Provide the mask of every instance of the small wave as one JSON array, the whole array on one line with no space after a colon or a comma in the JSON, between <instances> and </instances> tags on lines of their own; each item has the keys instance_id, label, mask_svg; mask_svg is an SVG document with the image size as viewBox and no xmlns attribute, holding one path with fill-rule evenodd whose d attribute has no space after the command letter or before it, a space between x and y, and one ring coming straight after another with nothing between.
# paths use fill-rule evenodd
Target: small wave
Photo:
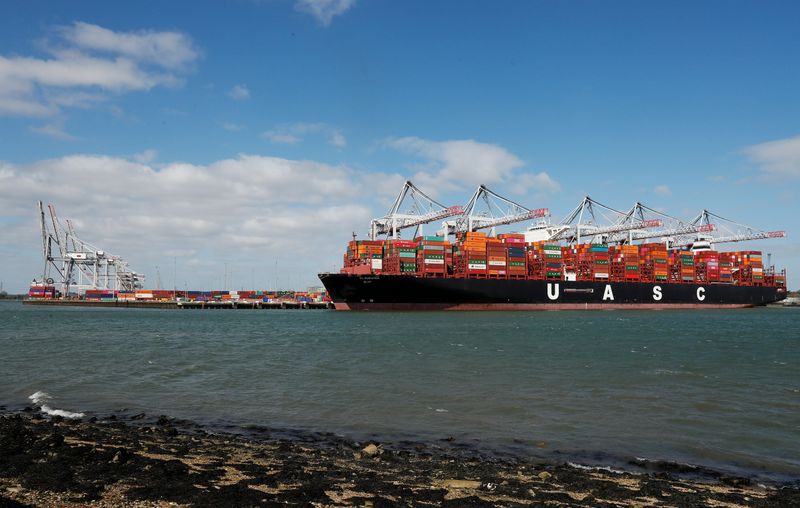
<instances>
[{"instance_id":1,"label":"small wave","mask_svg":"<svg viewBox=\"0 0 800 508\"><path fill-rule=\"evenodd\" d=\"M608 466L589 466L576 463L572 462L566 462L570 467L581 470L590 471L605 471L614 474L624 474L625 472L621 470L614 469Z\"/></svg>"},{"instance_id":2,"label":"small wave","mask_svg":"<svg viewBox=\"0 0 800 508\"><path fill-rule=\"evenodd\" d=\"M427 406L427 409L431 410L438 413L448 413L449 411L449 410L441 408L434 408L430 406Z\"/></svg>"},{"instance_id":3,"label":"small wave","mask_svg":"<svg viewBox=\"0 0 800 508\"><path fill-rule=\"evenodd\" d=\"M38 391L28 397L34 404L39 406L42 412L52 416L60 416L66 418L75 419L84 417L84 413L79 413L67 411L59 409L54 409L47 405L47 402L53 398L50 395L42 391Z\"/></svg>"}]
</instances>

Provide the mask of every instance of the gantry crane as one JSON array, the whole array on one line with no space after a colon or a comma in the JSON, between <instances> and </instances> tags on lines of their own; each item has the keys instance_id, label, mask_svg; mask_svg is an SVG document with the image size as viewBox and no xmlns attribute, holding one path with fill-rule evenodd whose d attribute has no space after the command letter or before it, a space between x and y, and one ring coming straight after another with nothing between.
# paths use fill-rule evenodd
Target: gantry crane
<instances>
[{"instance_id":1,"label":"gantry crane","mask_svg":"<svg viewBox=\"0 0 800 508\"><path fill-rule=\"evenodd\" d=\"M415 227L415 237L422 234L422 225L444 219L451 216L460 215L463 211L460 206L446 207L428 196L419 189L410 181L406 181L401 191L387 214L383 217L371 220L370 238L374 240L383 235L389 235L394 239L398 238L398 232L404 228ZM401 212L401 208L408 197L411 201L410 207L405 212Z\"/></svg>"},{"instance_id":2,"label":"gantry crane","mask_svg":"<svg viewBox=\"0 0 800 508\"><path fill-rule=\"evenodd\" d=\"M611 235L623 233L628 233L649 228L662 227L662 222L658 219L648 219L635 216L632 211L626 213L598 202L587 195L582 200L561 222L558 226L536 225L529 229L529 235L533 241L535 236L540 236L544 233L550 236L540 239L550 241L564 240L568 243L579 243L586 238L601 237L601 242L606 242Z\"/></svg>"},{"instance_id":3,"label":"gantry crane","mask_svg":"<svg viewBox=\"0 0 800 508\"><path fill-rule=\"evenodd\" d=\"M659 222L658 229L651 229L647 231L638 230L630 230L624 235L618 233L610 235L608 239L608 243L629 243L656 238L661 238L668 243L674 243L674 238L682 236L713 231L715 227L714 223L696 224L682 220L644 205L640 202L636 202L626 215L624 221Z\"/></svg>"},{"instance_id":4,"label":"gantry crane","mask_svg":"<svg viewBox=\"0 0 800 508\"><path fill-rule=\"evenodd\" d=\"M480 185L469 201L463 208L461 215L454 220L444 222L442 230L446 235L486 229L491 229L490 235L494 236L496 227L538 218L544 218L549 216L548 208L529 209L515 202L503 197L492 191L484 185ZM486 206L481 211L481 203Z\"/></svg>"},{"instance_id":5,"label":"gantry crane","mask_svg":"<svg viewBox=\"0 0 800 508\"><path fill-rule=\"evenodd\" d=\"M675 242L675 246L686 247L694 244L698 242L707 242L712 245L722 243L779 238L786 238L786 232L782 230L772 231L763 231L731 220L723 217L704 209L690 223L699 227L705 227L711 224L712 218L716 227L711 229L718 231L718 235L699 235L692 237L687 235Z\"/></svg>"},{"instance_id":6,"label":"gantry crane","mask_svg":"<svg viewBox=\"0 0 800 508\"><path fill-rule=\"evenodd\" d=\"M47 225L43 204L38 201L44 263L41 284L57 285L62 295L67 296L71 290L102 289L132 291L141 287L144 276L129 269L127 264L121 257L109 254L83 241L76 235L72 222L68 220L66 228L61 225L53 205L48 205L51 227Z\"/></svg>"}]
</instances>

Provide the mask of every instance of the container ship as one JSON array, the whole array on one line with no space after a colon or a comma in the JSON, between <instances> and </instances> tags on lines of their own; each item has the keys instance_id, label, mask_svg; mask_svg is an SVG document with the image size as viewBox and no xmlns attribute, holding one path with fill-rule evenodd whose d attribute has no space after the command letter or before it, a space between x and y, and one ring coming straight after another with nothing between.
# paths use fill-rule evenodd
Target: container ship
<instances>
[{"instance_id":1,"label":"container ship","mask_svg":"<svg viewBox=\"0 0 800 508\"><path fill-rule=\"evenodd\" d=\"M631 221L628 228L615 223L605 228L594 227L592 237L612 238L624 230L620 243L562 243L551 240L530 240L546 228L545 237L575 239L552 231L567 231L567 227L553 228L532 227L528 233L489 234L469 229L488 225L505 224L542 213L525 209L494 219L481 221L459 220L469 214L476 195L467 207L452 207L405 218L399 226L416 225L457 213L461 217L450 224L467 223L467 231L456 232L454 243L444 234L437 236L418 236L413 239L387 239L353 240L348 243L340 273L320 273L320 278L337 310L527 310L736 308L768 305L786 298L786 273L765 265L761 251L722 252L712 249L712 239L696 240L689 246L672 248L668 241L633 243L634 231L663 225L660 220ZM387 230L397 233L396 213L394 209L382 220L373 221L373 232ZM707 223L703 225L679 225L680 234L707 232L715 228ZM761 239L785 236L783 231L751 235ZM720 241L740 241L746 237L716 237ZM655 235L638 234L645 238L671 232L661 227ZM477 192L491 192L483 186Z\"/></svg>"}]
</instances>

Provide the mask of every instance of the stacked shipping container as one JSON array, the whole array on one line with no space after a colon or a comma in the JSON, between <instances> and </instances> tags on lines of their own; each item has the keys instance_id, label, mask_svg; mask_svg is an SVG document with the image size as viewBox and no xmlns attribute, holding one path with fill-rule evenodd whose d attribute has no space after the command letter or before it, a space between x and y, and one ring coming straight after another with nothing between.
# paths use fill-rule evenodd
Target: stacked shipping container
<instances>
[{"instance_id":1,"label":"stacked shipping container","mask_svg":"<svg viewBox=\"0 0 800 508\"><path fill-rule=\"evenodd\" d=\"M528 273L524 234L502 234L497 237L506 245L507 253L507 263L506 268L508 278L516 279L521 278L526 278Z\"/></svg>"},{"instance_id":2,"label":"stacked shipping container","mask_svg":"<svg viewBox=\"0 0 800 508\"><path fill-rule=\"evenodd\" d=\"M507 271L507 246L503 243L502 239L496 238L488 238L486 244L487 276L491 278L505 278Z\"/></svg>"},{"instance_id":3,"label":"stacked shipping container","mask_svg":"<svg viewBox=\"0 0 800 508\"><path fill-rule=\"evenodd\" d=\"M716 251L703 251L694 253L695 278L696 282L700 283L711 282L720 282L720 254Z\"/></svg>"},{"instance_id":4,"label":"stacked shipping container","mask_svg":"<svg viewBox=\"0 0 800 508\"><path fill-rule=\"evenodd\" d=\"M453 274L469 277L477 277L486 276L487 272L487 237L485 233L477 232L467 232L459 237L458 241L455 245L453 251Z\"/></svg>"},{"instance_id":5,"label":"stacked shipping container","mask_svg":"<svg viewBox=\"0 0 800 508\"><path fill-rule=\"evenodd\" d=\"M415 239L416 245L416 269L419 274L423 276L444 276L446 273L446 265L447 251L450 247L449 242L442 237L435 236L431 237L419 237Z\"/></svg>"},{"instance_id":6,"label":"stacked shipping container","mask_svg":"<svg viewBox=\"0 0 800 508\"><path fill-rule=\"evenodd\" d=\"M556 244L541 242L528 243L528 264L529 274L531 278L539 280L547 279L550 280L558 280L563 279L563 261L562 250L560 246Z\"/></svg>"},{"instance_id":7,"label":"stacked shipping container","mask_svg":"<svg viewBox=\"0 0 800 508\"><path fill-rule=\"evenodd\" d=\"M640 266L640 280L643 282L667 282L669 275L669 260L666 245L662 243L647 243L639 246Z\"/></svg>"},{"instance_id":8,"label":"stacked shipping container","mask_svg":"<svg viewBox=\"0 0 800 508\"><path fill-rule=\"evenodd\" d=\"M575 274L576 280L583 281L604 281L609 279L609 263L610 259L608 246L604 244L577 244L572 247L566 247L561 250L565 253L565 261Z\"/></svg>"},{"instance_id":9,"label":"stacked shipping container","mask_svg":"<svg viewBox=\"0 0 800 508\"><path fill-rule=\"evenodd\" d=\"M597 281L667 283L714 283L748 285L785 285L785 272L776 275L773 270L765 271L760 251L722 253L715 251L668 251L665 243L647 243L639 245L610 246L603 244L580 244L564 247L554 243L536 242L526 244L522 233L501 234L492 239L482 232L469 232L458 235L456 243L452 245L443 237L419 237L414 240L398 240L349 242L344 271L351 273L377 273L434 277L481 277L542 280L560 280Z\"/></svg>"},{"instance_id":10,"label":"stacked shipping container","mask_svg":"<svg viewBox=\"0 0 800 508\"><path fill-rule=\"evenodd\" d=\"M344 267L352 267L365 266L371 271L379 274L382 269L383 248L384 240L363 240L359 241L353 240L348 243L347 250L344 257Z\"/></svg>"},{"instance_id":11,"label":"stacked shipping container","mask_svg":"<svg viewBox=\"0 0 800 508\"><path fill-rule=\"evenodd\" d=\"M416 242L409 240L387 240L384 245L383 258L383 273L390 274L403 274L416 273L417 268L416 261Z\"/></svg>"},{"instance_id":12,"label":"stacked shipping container","mask_svg":"<svg viewBox=\"0 0 800 508\"><path fill-rule=\"evenodd\" d=\"M40 285L36 284L30 286L28 294L28 298L43 299L52 299L56 297L56 293L55 286L51 285Z\"/></svg>"},{"instance_id":13,"label":"stacked shipping container","mask_svg":"<svg viewBox=\"0 0 800 508\"><path fill-rule=\"evenodd\" d=\"M610 273L609 271L610 280L617 282L638 282L641 280L640 273L640 268L639 245L623 245L609 248L610 264Z\"/></svg>"},{"instance_id":14,"label":"stacked shipping container","mask_svg":"<svg viewBox=\"0 0 800 508\"><path fill-rule=\"evenodd\" d=\"M695 283L694 254L690 251L671 251L669 261L670 261L669 270L669 282L674 283Z\"/></svg>"}]
</instances>

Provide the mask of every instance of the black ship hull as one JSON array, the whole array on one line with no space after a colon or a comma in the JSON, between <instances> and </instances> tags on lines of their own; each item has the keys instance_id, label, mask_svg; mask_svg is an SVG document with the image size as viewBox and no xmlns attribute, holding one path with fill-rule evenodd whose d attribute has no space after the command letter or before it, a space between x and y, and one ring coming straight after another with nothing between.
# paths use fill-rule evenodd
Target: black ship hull
<instances>
[{"instance_id":1,"label":"black ship hull","mask_svg":"<svg viewBox=\"0 0 800 508\"><path fill-rule=\"evenodd\" d=\"M359 275L323 273L319 276L337 310L548 310L706 308L735 308L761 306L786 299L785 288L759 286L740 286L724 284L681 284L659 283L544 280L529 280L419 277L399 275Z\"/></svg>"}]
</instances>

